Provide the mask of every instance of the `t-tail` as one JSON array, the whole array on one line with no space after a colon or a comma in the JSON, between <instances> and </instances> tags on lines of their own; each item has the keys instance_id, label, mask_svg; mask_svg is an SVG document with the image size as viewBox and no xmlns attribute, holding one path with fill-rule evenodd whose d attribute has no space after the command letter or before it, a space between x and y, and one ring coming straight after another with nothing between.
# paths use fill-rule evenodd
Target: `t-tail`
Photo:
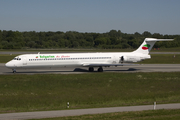
<instances>
[{"instance_id":1,"label":"t-tail","mask_svg":"<svg viewBox=\"0 0 180 120\"><path fill-rule=\"evenodd\" d=\"M173 41L173 39L163 39L149 38L145 38L144 42L143 42L137 50L133 51L133 53L140 53L145 54L149 54L149 53L153 47L156 42L159 41Z\"/></svg>"}]
</instances>

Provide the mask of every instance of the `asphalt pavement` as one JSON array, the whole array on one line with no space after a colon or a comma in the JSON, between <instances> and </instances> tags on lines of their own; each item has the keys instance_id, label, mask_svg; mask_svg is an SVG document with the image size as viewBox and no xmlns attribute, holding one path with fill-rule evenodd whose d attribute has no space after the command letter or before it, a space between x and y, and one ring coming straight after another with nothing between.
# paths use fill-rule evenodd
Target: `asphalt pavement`
<instances>
[{"instance_id":1,"label":"asphalt pavement","mask_svg":"<svg viewBox=\"0 0 180 120\"><path fill-rule=\"evenodd\" d=\"M104 72L111 72L126 73L143 72L180 72L180 64L139 64L135 65L122 66L114 67L104 67ZM89 72L87 67L80 67L76 68L72 67L60 67L58 68L36 69L25 69L15 70L18 72L14 74L77 74L88 73L92 73L90 72ZM0 74L9 74L7 75L13 74L13 73L11 69L6 68L4 63L0 63ZM94 72L97 72L97 68L96 67Z\"/></svg>"},{"instance_id":2,"label":"asphalt pavement","mask_svg":"<svg viewBox=\"0 0 180 120\"><path fill-rule=\"evenodd\" d=\"M72 116L86 115L91 114L95 114L112 113L117 112L134 111L152 110L165 109L180 109L180 104L160 104L155 106L153 105L149 105L137 106L119 107L100 108L85 109L67 110L49 111L30 112L14 113L0 114L0 120L17 120L32 119L49 118L57 117Z\"/></svg>"}]
</instances>

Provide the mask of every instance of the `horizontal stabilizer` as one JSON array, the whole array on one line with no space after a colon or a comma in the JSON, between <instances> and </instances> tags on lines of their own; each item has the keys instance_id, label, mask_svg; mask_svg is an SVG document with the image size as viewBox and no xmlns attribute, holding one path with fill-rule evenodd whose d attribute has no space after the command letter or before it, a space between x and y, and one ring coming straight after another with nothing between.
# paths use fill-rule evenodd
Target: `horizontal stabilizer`
<instances>
[{"instance_id":1,"label":"horizontal stabilizer","mask_svg":"<svg viewBox=\"0 0 180 120\"><path fill-rule=\"evenodd\" d=\"M175 39L162 39L150 38L146 38L145 41L173 41Z\"/></svg>"}]
</instances>

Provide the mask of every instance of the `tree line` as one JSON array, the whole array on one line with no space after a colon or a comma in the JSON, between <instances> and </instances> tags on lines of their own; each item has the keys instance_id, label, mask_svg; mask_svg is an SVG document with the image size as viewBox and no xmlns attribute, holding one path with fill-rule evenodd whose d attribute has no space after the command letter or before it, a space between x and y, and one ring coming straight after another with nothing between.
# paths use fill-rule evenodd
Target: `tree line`
<instances>
[{"instance_id":1,"label":"tree line","mask_svg":"<svg viewBox=\"0 0 180 120\"><path fill-rule=\"evenodd\" d=\"M55 32L48 31L50 32L37 32L33 31L25 32L0 30L0 49L19 49L40 48L44 48L42 49L49 48L92 48L113 49L122 49L131 48L135 49L138 48L145 38L149 38L170 39L174 39L174 41L172 42L160 42L156 43L154 47L157 48L165 48L176 47L180 47L180 35L164 35L157 33L151 34L150 32L146 31L141 34L137 32L133 34L122 33L120 30L110 30L109 32L103 33L82 33L74 31L63 32L59 31Z\"/></svg>"}]
</instances>

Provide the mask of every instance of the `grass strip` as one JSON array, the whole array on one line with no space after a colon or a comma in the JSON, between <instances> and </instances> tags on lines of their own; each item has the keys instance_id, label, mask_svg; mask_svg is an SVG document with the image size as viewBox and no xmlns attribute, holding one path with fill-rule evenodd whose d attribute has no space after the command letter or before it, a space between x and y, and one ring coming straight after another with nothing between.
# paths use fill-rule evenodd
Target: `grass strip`
<instances>
[{"instance_id":1,"label":"grass strip","mask_svg":"<svg viewBox=\"0 0 180 120\"><path fill-rule=\"evenodd\" d=\"M47 74L25 75L0 75L0 113L9 112L31 111L52 110L58 110L67 109L66 106L67 102L70 102L70 109L94 108L103 107L125 106L153 104L156 100L157 104L166 103L180 103L180 72L164 73L159 72L157 73L98 73L76 74L70 74L66 75L56 74Z\"/></svg>"},{"instance_id":2,"label":"grass strip","mask_svg":"<svg viewBox=\"0 0 180 120\"><path fill-rule=\"evenodd\" d=\"M173 54L151 54L151 59L148 59L141 62L137 62L139 63L142 64L180 64L180 54L175 55Z\"/></svg>"},{"instance_id":3,"label":"grass strip","mask_svg":"<svg viewBox=\"0 0 180 120\"><path fill-rule=\"evenodd\" d=\"M4 54L0 54L0 63L6 63L11 60L18 55L14 55Z\"/></svg>"},{"instance_id":4,"label":"grass strip","mask_svg":"<svg viewBox=\"0 0 180 120\"><path fill-rule=\"evenodd\" d=\"M134 49L130 48L124 49L107 49L93 48L85 49L87 48L82 49L84 48L67 48L51 49L40 49L36 48L38 49L0 49L0 52L14 52L14 51L18 52L22 51L25 52L23 51L28 52L130 52L135 50L139 48ZM171 48L156 48L158 49L154 48L150 51L152 52L180 52L180 47L175 47Z\"/></svg>"}]
</instances>

